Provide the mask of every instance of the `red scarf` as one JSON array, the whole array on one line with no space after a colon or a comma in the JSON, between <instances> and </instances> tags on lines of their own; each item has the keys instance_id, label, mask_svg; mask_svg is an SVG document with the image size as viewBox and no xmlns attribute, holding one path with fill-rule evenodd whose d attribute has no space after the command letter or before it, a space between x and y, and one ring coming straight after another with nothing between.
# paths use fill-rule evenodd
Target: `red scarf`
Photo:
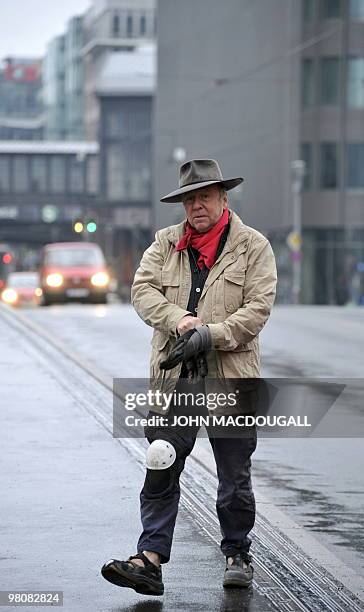
<instances>
[{"instance_id":1,"label":"red scarf","mask_svg":"<svg viewBox=\"0 0 364 612\"><path fill-rule=\"evenodd\" d=\"M204 233L199 233L190 225L188 221L186 223L185 233L176 245L175 250L180 251L186 249L189 245L199 251L199 257L197 263L199 268L202 269L204 263L209 270L211 268L215 260L216 254L221 236L225 228L229 221L229 213L227 208L226 208L219 220L211 229Z\"/></svg>"}]
</instances>

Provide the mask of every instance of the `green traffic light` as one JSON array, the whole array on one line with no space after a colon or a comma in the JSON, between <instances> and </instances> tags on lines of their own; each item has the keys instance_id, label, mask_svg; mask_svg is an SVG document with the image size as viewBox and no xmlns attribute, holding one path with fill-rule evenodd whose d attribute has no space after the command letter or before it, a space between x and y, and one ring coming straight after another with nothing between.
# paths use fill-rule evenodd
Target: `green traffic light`
<instances>
[{"instance_id":1,"label":"green traffic light","mask_svg":"<svg viewBox=\"0 0 364 612\"><path fill-rule=\"evenodd\" d=\"M93 221L89 221L86 226L86 228L89 233L93 233L96 232L97 228L97 224Z\"/></svg>"}]
</instances>

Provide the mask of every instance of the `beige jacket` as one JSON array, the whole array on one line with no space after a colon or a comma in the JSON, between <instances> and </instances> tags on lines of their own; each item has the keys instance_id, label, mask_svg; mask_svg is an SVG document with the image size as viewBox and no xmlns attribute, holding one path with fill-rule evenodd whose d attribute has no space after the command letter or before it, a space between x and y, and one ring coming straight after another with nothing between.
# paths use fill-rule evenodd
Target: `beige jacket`
<instances>
[{"instance_id":1,"label":"beige jacket","mask_svg":"<svg viewBox=\"0 0 364 612\"><path fill-rule=\"evenodd\" d=\"M208 353L209 378L256 378L260 376L259 333L268 319L275 298L277 275L274 255L269 241L258 231L244 224L237 214L230 211L230 229L224 249L211 269L200 297L197 314L209 326L212 336L213 350ZM188 254L186 250L175 252L175 246L184 232L184 222L158 231L152 244L145 252L136 272L131 292L132 304L143 321L154 328L150 366L151 387L166 392L172 392L181 370L181 364L169 371L160 371L159 364L166 357L176 339L176 327L181 318L186 315L191 285L191 274ZM159 412L158 407L152 407L153 411Z\"/></svg>"}]
</instances>

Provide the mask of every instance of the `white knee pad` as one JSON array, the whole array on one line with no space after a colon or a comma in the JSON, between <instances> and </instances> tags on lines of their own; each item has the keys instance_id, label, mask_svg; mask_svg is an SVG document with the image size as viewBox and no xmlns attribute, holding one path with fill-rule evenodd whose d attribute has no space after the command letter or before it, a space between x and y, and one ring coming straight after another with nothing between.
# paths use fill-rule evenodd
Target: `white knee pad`
<instances>
[{"instance_id":1,"label":"white knee pad","mask_svg":"<svg viewBox=\"0 0 364 612\"><path fill-rule=\"evenodd\" d=\"M147 450L146 457L146 468L153 470L161 470L168 469L174 462L176 458L176 452L174 446L169 442L161 439L157 439L152 442Z\"/></svg>"}]
</instances>

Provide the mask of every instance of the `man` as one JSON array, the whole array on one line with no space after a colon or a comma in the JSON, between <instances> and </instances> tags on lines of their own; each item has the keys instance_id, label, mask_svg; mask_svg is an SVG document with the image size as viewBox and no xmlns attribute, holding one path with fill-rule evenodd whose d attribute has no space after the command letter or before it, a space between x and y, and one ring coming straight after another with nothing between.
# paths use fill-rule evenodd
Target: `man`
<instances>
[{"instance_id":1,"label":"man","mask_svg":"<svg viewBox=\"0 0 364 612\"><path fill-rule=\"evenodd\" d=\"M186 215L186 222L157 231L154 243L144 252L132 286L132 302L139 316L154 329L151 360L151 382L160 390L178 389L185 378L201 381L208 374L210 379L233 379L256 378L260 376L259 342L258 335L268 318L274 301L277 277L274 254L268 240L259 232L243 223L237 214L228 209L227 192L242 182L242 178L224 179L216 160L192 160L181 165L179 188L161 199L162 203L183 202ZM111 560L102 567L102 575L111 582L120 586L133 588L140 593L160 595L164 592L161 565L169 561L180 491L179 480L186 458L192 451L199 427L180 430L169 427L146 427L145 433L150 445L147 451L147 473L140 497L143 531L138 541L137 552L125 561ZM255 502L250 479L251 456L256 447L256 430L248 437L226 438L209 436L216 462L219 484L216 507L222 534L221 549L226 558L223 586L246 587L252 583L253 572L249 533L255 522ZM158 406L150 406L151 414L160 412ZM178 414L179 406L172 406L169 412Z\"/></svg>"}]
</instances>

